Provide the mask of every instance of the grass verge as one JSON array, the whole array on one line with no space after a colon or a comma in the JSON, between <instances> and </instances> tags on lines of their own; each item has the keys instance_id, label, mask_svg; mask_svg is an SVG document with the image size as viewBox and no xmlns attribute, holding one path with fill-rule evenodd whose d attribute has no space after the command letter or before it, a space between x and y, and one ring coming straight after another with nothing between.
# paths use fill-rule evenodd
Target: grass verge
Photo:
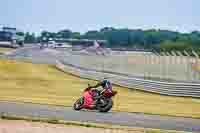
<instances>
[{"instance_id":1,"label":"grass verge","mask_svg":"<svg viewBox=\"0 0 200 133\"><path fill-rule=\"evenodd\" d=\"M0 54L2 54L6 52L8 52L16 49L10 48L6 48L0 47Z\"/></svg>"},{"instance_id":2,"label":"grass verge","mask_svg":"<svg viewBox=\"0 0 200 133\"><path fill-rule=\"evenodd\" d=\"M93 85L96 81L86 79L82 79L69 74L64 73L56 69L54 65L38 64L34 64L27 62L11 60L4 59L0 59L0 96L0 100L13 101L27 102L45 104L64 106L72 106L73 102L78 98L79 98L84 88L87 87L87 83L89 82ZM156 114L174 116L180 116L187 117L200 118L200 99L196 98L186 97L181 97L165 96L152 93L149 93L123 87L117 86L113 86L114 89L118 91L118 95L114 99L114 103L113 111L132 112L141 112L149 114Z\"/></svg>"},{"instance_id":3,"label":"grass verge","mask_svg":"<svg viewBox=\"0 0 200 133\"><path fill-rule=\"evenodd\" d=\"M130 127L123 126L117 125L106 124L102 124L87 122L69 121L68 121L56 119L40 118L39 118L28 116L22 116L8 115L4 113L2 113L0 118L3 120L23 120L31 122L38 122L54 124L63 124L69 126L77 126L91 128L98 128L107 129L120 130L133 131L137 132L152 133L184 133L184 131L165 130L159 129L146 128Z\"/></svg>"}]
</instances>

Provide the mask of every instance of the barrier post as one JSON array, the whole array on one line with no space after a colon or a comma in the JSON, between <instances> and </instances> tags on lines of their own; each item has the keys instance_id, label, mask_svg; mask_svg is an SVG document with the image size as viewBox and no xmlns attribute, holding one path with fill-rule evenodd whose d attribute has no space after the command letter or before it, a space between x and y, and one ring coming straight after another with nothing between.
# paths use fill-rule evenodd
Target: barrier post
<instances>
[{"instance_id":1,"label":"barrier post","mask_svg":"<svg viewBox=\"0 0 200 133\"><path fill-rule=\"evenodd\" d=\"M155 64L157 67L157 64L159 68L157 69L159 69L157 75L155 76L160 78L160 70L159 57L159 53L155 52L152 54L154 54L155 60Z\"/></svg>"},{"instance_id":2,"label":"barrier post","mask_svg":"<svg viewBox=\"0 0 200 133\"><path fill-rule=\"evenodd\" d=\"M171 56L169 52L167 52L165 53L167 57L165 58L167 58L166 61L166 69L167 77L165 78L170 79L170 75L169 71L170 73L169 66L171 65L170 62L171 64L170 60L170 56Z\"/></svg>"},{"instance_id":3,"label":"barrier post","mask_svg":"<svg viewBox=\"0 0 200 133\"><path fill-rule=\"evenodd\" d=\"M187 79L190 80L191 80L191 69L190 60L190 56L188 52L184 50L184 53L186 56L187 70Z\"/></svg>"},{"instance_id":4,"label":"barrier post","mask_svg":"<svg viewBox=\"0 0 200 133\"><path fill-rule=\"evenodd\" d=\"M199 62L198 64L199 59L199 55L193 50L192 49L192 53L195 57L194 68L193 67L194 71L194 75L192 76L194 76L194 80L197 80L198 82L199 78L199 71L198 73L199 69L198 71L199 66Z\"/></svg>"}]
</instances>

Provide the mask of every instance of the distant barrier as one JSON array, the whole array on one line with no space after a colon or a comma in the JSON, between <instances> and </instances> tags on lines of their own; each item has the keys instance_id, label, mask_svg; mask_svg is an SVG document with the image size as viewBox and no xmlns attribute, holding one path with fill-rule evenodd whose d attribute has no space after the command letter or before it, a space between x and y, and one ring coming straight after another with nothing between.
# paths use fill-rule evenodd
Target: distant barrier
<instances>
[{"instance_id":1,"label":"distant barrier","mask_svg":"<svg viewBox=\"0 0 200 133\"><path fill-rule=\"evenodd\" d=\"M165 82L156 81L140 79L138 78L130 77L123 75L119 75L112 73L107 72L103 72L92 70L77 66L67 65L62 64L64 63L58 62L57 63L57 68L65 72L69 73L85 78L93 79L94 80L99 80L103 78L101 77L107 77L112 80L113 83L118 85L130 88L151 92L165 95L176 96L199 97L198 98L200 97L200 84L194 83L185 83L175 82L171 83Z\"/></svg>"},{"instance_id":2,"label":"distant barrier","mask_svg":"<svg viewBox=\"0 0 200 133\"><path fill-rule=\"evenodd\" d=\"M108 55L88 55L76 53L70 53L63 59L64 63L68 64L69 63L86 68L89 68L102 71L119 72L125 74L129 74L133 75L137 77L141 77L147 79L157 79L162 80L169 81L173 80L178 81L178 80L188 82L200 82L200 72L199 74L200 68L200 62L199 57L179 55L181 56L175 55L162 55L151 53L130 53L122 52L120 53L115 53Z\"/></svg>"}]
</instances>

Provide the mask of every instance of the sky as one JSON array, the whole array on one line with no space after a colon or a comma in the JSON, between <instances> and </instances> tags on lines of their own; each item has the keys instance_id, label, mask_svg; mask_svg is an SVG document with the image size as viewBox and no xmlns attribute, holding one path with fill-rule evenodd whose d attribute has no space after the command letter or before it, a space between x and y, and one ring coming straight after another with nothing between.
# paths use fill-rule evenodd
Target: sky
<instances>
[{"instance_id":1,"label":"sky","mask_svg":"<svg viewBox=\"0 0 200 133\"><path fill-rule=\"evenodd\" d=\"M89 30L98 30L104 27L128 28L133 29L153 29L151 28L159 29L163 29L184 32L190 32L196 30L200 30L200 0L0 0L0 27L5 26L15 27L24 31L25 32L34 32L38 33L43 30L47 30L52 32L56 32L63 29L69 29L83 33Z\"/></svg>"}]
</instances>

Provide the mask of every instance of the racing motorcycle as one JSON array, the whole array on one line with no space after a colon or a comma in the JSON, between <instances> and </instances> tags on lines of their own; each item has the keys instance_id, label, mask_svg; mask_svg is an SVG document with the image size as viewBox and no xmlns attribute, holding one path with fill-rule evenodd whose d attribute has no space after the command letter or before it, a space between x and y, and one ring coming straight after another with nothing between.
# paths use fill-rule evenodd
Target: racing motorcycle
<instances>
[{"instance_id":1,"label":"racing motorcycle","mask_svg":"<svg viewBox=\"0 0 200 133\"><path fill-rule=\"evenodd\" d=\"M112 91L112 93L107 93L103 90L104 91L100 91L97 89L92 89L88 83L88 87L83 91L83 96L76 101L73 106L74 110L77 110L78 111L82 109L97 110L100 112L106 112L110 111L113 106L113 102L112 97L114 97L117 93L117 91ZM93 101L93 105L92 107L88 106L87 106L84 104L87 97L85 97L86 94L90 94Z\"/></svg>"}]
</instances>

